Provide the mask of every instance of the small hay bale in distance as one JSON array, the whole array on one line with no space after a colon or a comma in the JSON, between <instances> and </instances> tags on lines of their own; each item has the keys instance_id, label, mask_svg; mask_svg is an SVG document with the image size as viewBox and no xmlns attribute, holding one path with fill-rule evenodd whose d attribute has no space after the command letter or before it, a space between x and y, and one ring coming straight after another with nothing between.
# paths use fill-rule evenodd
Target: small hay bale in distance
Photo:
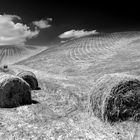
<instances>
[{"instance_id":1,"label":"small hay bale in distance","mask_svg":"<svg viewBox=\"0 0 140 140\"><path fill-rule=\"evenodd\" d=\"M10 67L7 65L2 65L4 66L0 66L0 73L10 74L15 75L16 74L14 70Z\"/></svg>"},{"instance_id":2,"label":"small hay bale in distance","mask_svg":"<svg viewBox=\"0 0 140 140\"><path fill-rule=\"evenodd\" d=\"M140 121L140 81L136 76L132 76L125 74L121 74L115 73L117 74L107 74L97 80L97 82L92 92L92 94L90 97L91 106L95 116L101 119L102 121L111 123L112 124L116 122L120 122L128 120L135 121L137 122Z\"/></svg>"},{"instance_id":3,"label":"small hay bale in distance","mask_svg":"<svg viewBox=\"0 0 140 140\"><path fill-rule=\"evenodd\" d=\"M0 73L0 107L3 108L8 108L17 107L21 105L31 104L32 102L31 98L31 94L30 87L28 83L22 79L16 76L10 75L11 74Z\"/></svg>"},{"instance_id":4,"label":"small hay bale in distance","mask_svg":"<svg viewBox=\"0 0 140 140\"><path fill-rule=\"evenodd\" d=\"M39 90L40 88L38 86L38 81L34 73L30 71L22 71L16 75L21 78L27 82L30 86L31 89L34 90Z\"/></svg>"}]
</instances>

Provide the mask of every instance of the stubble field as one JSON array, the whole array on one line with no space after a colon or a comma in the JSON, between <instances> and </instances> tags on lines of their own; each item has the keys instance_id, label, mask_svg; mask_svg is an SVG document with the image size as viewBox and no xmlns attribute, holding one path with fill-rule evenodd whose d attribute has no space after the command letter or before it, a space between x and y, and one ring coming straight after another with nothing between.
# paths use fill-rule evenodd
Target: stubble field
<instances>
[{"instance_id":1,"label":"stubble field","mask_svg":"<svg viewBox=\"0 0 140 140\"><path fill-rule=\"evenodd\" d=\"M139 80L140 60L140 32L124 32L120 33L102 34L75 39L59 45L56 47L49 48L29 58L8 66L12 74L18 73L24 70L32 71L37 77L41 90L31 90L32 99L38 102L37 104L26 105L14 108L0 108L0 139L4 140L18 140L22 139L31 140L84 140L140 140L139 132L140 134L139 120L131 117L124 120L118 121L112 124L98 116L98 113L95 113L93 107L92 98L94 98L94 93L96 93L98 98L98 93L102 94L112 92L111 87L123 80L131 79L131 80L135 79ZM129 92L136 86L132 84L132 89L128 85ZM101 110L104 119L104 105ZM96 103L95 108L97 112L101 109L96 107ZM139 84L138 82L138 87L136 91L139 93ZM139 115L139 108L135 108L137 112ZM129 107L125 104L126 109ZM124 101L120 103L124 105ZM123 88L120 89L125 92ZM122 95L122 92L118 93ZM114 96L111 93L110 96ZM139 95L137 97L139 100ZM139 104L138 100L137 104Z\"/></svg>"}]
</instances>

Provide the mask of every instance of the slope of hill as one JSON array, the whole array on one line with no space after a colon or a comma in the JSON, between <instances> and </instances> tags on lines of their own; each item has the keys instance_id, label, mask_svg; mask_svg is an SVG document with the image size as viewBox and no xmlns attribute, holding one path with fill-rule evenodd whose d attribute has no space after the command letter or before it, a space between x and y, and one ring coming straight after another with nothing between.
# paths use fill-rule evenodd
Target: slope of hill
<instances>
[{"instance_id":1,"label":"slope of hill","mask_svg":"<svg viewBox=\"0 0 140 140\"><path fill-rule=\"evenodd\" d=\"M28 45L22 46L6 45L2 46L1 44L0 49L0 63L1 65L6 64L12 64L16 62L20 61L26 58L26 59L31 56L36 54L48 48L46 47L30 46Z\"/></svg>"},{"instance_id":2,"label":"slope of hill","mask_svg":"<svg viewBox=\"0 0 140 140\"><path fill-rule=\"evenodd\" d=\"M127 73L139 76L140 62L140 49L139 45L140 41L140 32L123 32L121 33L102 34L74 39L60 45L59 44L55 47L51 47L35 55L14 64L8 67L16 73L25 70L29 70L35 73L39 81L40 91L32 91L32 98L40 103L36 104L28 105L10 109L0 109L0 139L21 139L44 140L42 139L51 140L101 140L140 140L140 124L129 120L116 123L113 125L103 122L93 114L90 102L90 97L97 81L100 82L99 78L105 74L116 73ZM101 90L99 86L99 91L104 89L105 91L104 83Z\"/></svg>"},{"instance_id":3,"label":"slope of hill","mask_svg":"<svg viewBox=\"0 0 140 140\"><path fill-rule=\"evenodd\" d=\"M80 76L97 75L102 73L121 72L127 72L127 71L131 72L133 70L132 69L136 71L139 66L139 48L140 32L120 32L118 33L106 34L90 36L72 40L59 46L55 48L51 48L45 51L41 52L41 53L26 60L24 60L15 64L20 64L28 66L32 68L44 71L47 73L58 74L69 76Z\"/></svg>"}]
</instances>

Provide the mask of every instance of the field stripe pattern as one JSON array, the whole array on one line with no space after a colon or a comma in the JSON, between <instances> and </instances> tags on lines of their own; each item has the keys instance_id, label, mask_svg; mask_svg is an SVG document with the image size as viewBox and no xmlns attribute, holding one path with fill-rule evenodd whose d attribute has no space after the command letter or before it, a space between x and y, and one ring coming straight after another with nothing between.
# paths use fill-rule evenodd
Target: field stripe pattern
<instances>
[{"instance_id":1,"label":"field stripe pattern","mask_svg":"<svg viewBox=\"0 0 140 140\"><path fill-rule=\"evenodd\" d=\"M67 54L67 58L68 56L70 60L74 62L84 62L102 61L106 60L106 59L111 57L116 54L117 51L120 51L126 48L124 47L127 46L128 43L132 42L132 41L137 39L140 38L140 34L139 32L137 33L129 32L127 33L119 33L105 34L102 36L98 35L98 36L89 37L77 39L71 42L73 43L69 44L66 44L68 48L69 45L69 50Z\"/></svg>"}]
</instances>

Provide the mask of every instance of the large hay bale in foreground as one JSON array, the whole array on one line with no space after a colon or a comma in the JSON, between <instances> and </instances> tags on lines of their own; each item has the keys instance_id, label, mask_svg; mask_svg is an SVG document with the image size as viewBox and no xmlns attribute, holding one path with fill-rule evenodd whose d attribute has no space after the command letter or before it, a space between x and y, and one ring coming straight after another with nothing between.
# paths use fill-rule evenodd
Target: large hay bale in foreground
<instances>
[{"instance_id":1,"label":"large hay bale in foreground","mask_svg":"<svg viewBox=\"0 0 140 140\"><path fill-rule=\"evenodd\" d=\"M111 123L124 121L128 120L139 121L140 119L140 82L136 76L132 76L124 74L107 74L105 75L99 79L98 79L94 89L93 88L92 94L90 98L91 106L92 104L92 109L95 115L103 121L106 121Z\"/></svg>"},{"instance_id":2,"label":"large hay bale in foreground","mask_svg":"<svg viewBox=\"0 0 140 140\"><path fill-rule=\"evenodd\" d=\"M19 73L18 72L17 76L25 80L30 86L32 90L39 90L40 88L38 86L38 82L36 77L34 73L30 71L23 71Z\"/></svg>"},{"instance_id":3,"label":"large hay bale in foreground","mask_svg":"<svg viewBox=\"0 0 140 140\"><path fill-rule=\"evenodd\" d=\"M30 87L28 83L27 83L22 79L16 76L11 75L3 73L0 73L0 107L10 108L20 106L20 105L31 104L32 100L31 101L31 96Z\"/></svg>"}]
</instances>

